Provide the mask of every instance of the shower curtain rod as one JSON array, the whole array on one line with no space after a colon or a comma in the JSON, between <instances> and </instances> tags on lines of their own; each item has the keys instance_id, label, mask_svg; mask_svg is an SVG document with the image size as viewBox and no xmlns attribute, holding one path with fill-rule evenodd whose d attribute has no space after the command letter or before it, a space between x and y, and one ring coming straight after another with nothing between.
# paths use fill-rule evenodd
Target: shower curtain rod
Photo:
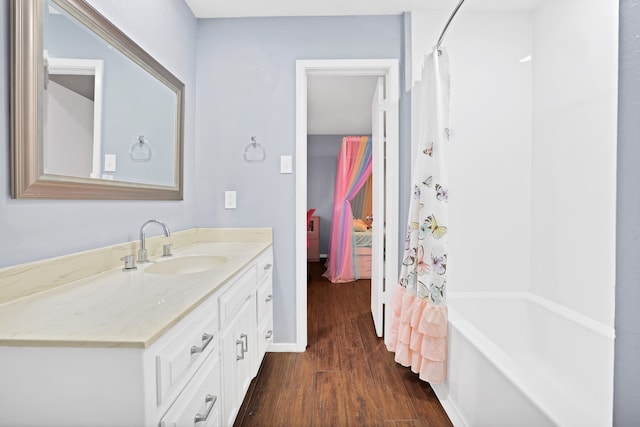
<instances>
[{"instance_id":1,"label":"shower curtain rod","mask_svg":"<svg viewBox=\"0 0 640 427\"><path fill-rule=\"evenodd\" d=\"M436 45L436 49L439 49L442 42L445 34L448 28L454 17L465 0L460 0L446 23L444 28L438 40Z\"/></svg>"}]
</instances>

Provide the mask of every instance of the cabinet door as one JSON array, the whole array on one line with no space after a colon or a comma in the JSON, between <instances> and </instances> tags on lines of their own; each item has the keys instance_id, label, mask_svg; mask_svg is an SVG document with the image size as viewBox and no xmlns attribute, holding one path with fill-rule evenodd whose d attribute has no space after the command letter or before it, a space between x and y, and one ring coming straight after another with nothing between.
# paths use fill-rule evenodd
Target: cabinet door
<instances>
[{"instance_id":1,"label":"cabinet door","mask_svg":"<svg viewBox=\"0 0 640 427\"><path fill-rule=\"evenodd\" d=\"M241 386L238 396L238 405L241 404L253 378L257 372L254 369L258 351L255 297L253 293L239 312L237 318L238 338L243 342L244 348L244 358L239 361L239 371L238 382Z\"/></svg>"},{"instance_id":2,"label":"cabinet door","mask_svg":"<svg viewBox=\"0 0 640 427\"><path fill-rule=\"evenodd\" d=\"M221 334L223 366L223 395L224 419L227 425L233 425L234 421L247 390L254 375L253 367L257 353L256 330L255 299L254 295L250 294L235 315Z\"/></svg>"}]
</instances>

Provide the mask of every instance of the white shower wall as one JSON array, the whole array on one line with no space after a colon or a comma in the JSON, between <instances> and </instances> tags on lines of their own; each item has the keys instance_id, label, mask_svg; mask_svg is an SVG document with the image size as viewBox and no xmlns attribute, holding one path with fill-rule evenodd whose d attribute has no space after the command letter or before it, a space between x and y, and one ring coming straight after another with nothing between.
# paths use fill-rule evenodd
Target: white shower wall
<instances>
[{"instance_id":1,"label":"white shower wall","mask_svg":"<svg viewBox=\"0 0 640 427\"><path fill-rule=\"evenodd\" d=\"M531 291L612 327L614 319L616 156L617 126L617 66L618 2L595 0L547 0L533 12L533 83L531 258Z\"/></svg>"},{"instance_id":2,"label":"white shower wall","mask_svg":"<svg viewBox=\"0 0 640 427\"><path fill-rule=\"evenodd\" d=\"M449 167L450 176L449 261L449 291L497 291L506 290L525 291L529 290L531 174L531 129L532 79L531 63L521 63L520 59L531 53L532 39L531 12L481 12L464 10L465 4L449 28L443 46L449 51L451 74L451 136ZM423 53L430 51L451 11L412 12L412 67L414 79L419 78ZM412 121L415 133L418 119L415 115Z\"/></svg>"},{"instance_id":3,"label":"white shower wall","mask_svg":"<svg viewBox=\"0 0 640 427\"><path fill-rule=\"evenodd\" d=\"M529 11L480 11L465 3L449 28L443 46L449 51L451 67L450 225L449 291L531 291L609 326L613 326L615 254L615 189L617 58L617 3L594 0L548 0ZM412 78L419 77L423 54L430 51L451 11L412 11ZM413 133L419 119L413 116ZM532 61L519 61L532 54Z\"/></svg>"}]
</instances>

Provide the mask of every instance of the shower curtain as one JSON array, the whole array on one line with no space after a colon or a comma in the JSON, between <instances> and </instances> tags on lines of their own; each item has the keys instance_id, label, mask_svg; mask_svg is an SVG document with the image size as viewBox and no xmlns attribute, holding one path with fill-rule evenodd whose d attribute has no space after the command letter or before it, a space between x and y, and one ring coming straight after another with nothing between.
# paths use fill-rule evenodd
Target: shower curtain
<instances>
[{"instance_id":1,"label":"shower curtain","mask_svg":"<svg viewBox=\"0 0 640 427\"><path fill-rule=\"evenodd\" d=\"M343 138L337 164L333 209L327 258L326 272L322 275L334 283L356 281L353 265L354 261L353 225L352 223L353 215L350 202L364 185L371 174L372 166L372 146L367 136L349 136Z\"/></svg>"},{"instance_id":2,"label":"shower curtain","mask_svg":"<svg viewBox=\"0 0 640 427\"><path fill-rule=\"evenodd\" d=\"M391 332L388 341L388 350L394 352L396 362L411 369L422 380L437 384L446 381L446 342L448 313L446 303L447 267L447 222L448 183L446 165L446 154L449 137L448 119L449 87L448 58L443 48L433 52L426 57L421 80L414 88L418 101L418 117L422 117L418 133L418 149L413 160L410 208L399 284L394 291L392 302Z\"/></svg>"}]
</instances>

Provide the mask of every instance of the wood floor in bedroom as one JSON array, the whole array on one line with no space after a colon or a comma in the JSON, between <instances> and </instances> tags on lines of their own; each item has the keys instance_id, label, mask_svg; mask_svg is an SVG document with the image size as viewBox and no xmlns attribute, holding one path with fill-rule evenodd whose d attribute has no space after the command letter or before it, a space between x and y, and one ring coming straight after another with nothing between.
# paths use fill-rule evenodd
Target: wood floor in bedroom
<instances>
[{"instance_id":1,"label":"wood floor in bedroom","mask_svg":"<svg viewBox=\"0 0 640 427\"><path fill-rule=\"evenodd\" d=\"M267 353L257 378L252 383L236 420L235 426L382 426L386 427L415 426L452 426L429 384L418 380L416 374L394 362L392 353L388 352L382 340L376 337L370 312L370 280L363 280L346 284L333 284L322 277L323 263L309 263L310 280L308 284L308 347L305 353Z\"/></svg>"}]
</instances>

